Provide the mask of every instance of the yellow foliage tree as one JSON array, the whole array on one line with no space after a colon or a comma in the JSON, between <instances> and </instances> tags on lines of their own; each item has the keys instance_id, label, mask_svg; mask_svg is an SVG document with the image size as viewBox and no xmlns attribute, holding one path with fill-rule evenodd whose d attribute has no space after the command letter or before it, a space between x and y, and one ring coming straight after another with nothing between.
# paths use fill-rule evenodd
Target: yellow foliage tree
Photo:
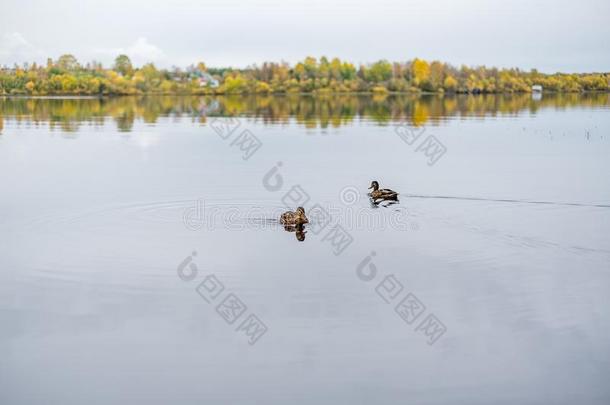
<instances>
[{"instance_id":1,"label":"yellow foliage tree","mask_svg":"<svg viewBox=\"0 0 610 405\"><path fill-rule=\"evenodd\" d=\"M271 87L267 83L258 81L256 85L256 93L268 93L271 91Z\"/></svg>"},{"instance_id":2,"label":"yellow foliage tree","mask_svg":"<svg viewBox=\"0 0 610 405\"><path fill-rule=\"evenodd\" d=\"M430 65L424 60L415 58L412 63L413 79L416 85L417 85L429 79L430 75Z\"/></svg>"},{"instance_id":3,"label":"yellow foliage tree","mask_svg":"<svg viewBox=\"0 0 610 405\"><path fill-rule=\"evenodd\" d=\"M445 78L443 86L446 91L456 91L457 89L458 83L456 79L449 75Z\"/></svg>"}]
</instances>

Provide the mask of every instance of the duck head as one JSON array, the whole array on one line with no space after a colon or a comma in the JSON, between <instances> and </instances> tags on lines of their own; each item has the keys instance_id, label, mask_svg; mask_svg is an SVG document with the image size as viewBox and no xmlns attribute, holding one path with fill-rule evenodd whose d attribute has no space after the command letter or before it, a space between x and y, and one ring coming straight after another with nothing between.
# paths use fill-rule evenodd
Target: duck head
<instances>
[{"instance_id":1,"label":"duck head","mask_svg":"<svg viewBox=\"0 0 610 405\"><path fill-rule=\"evenodd\" d=\"M369 189L373 189L373 191L377 191L379 188L379 183L376 181L372 181L371 186L370 185Z\"/></svg>"},{"instance_id":2,"label":"duck head","mask_svg":"<svg viewBox=\"0 0 610 405\"><path fill-rule=\"evenodd\" d=\"M296 210L297 219L297 223L308 223L308 220L305 214L305 211L303 207L298 207Z\"/></svg>"}]
</instances>

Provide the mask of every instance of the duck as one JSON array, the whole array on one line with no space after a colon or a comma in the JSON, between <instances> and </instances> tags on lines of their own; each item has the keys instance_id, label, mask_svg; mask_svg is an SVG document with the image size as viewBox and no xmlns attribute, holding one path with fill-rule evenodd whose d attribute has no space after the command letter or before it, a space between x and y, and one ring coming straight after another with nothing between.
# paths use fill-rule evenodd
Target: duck
<instances>
[{"instance_id":1,"label":"duck","mask_svg":"<svg viewBox=\"0 0 610 405\"><path fill-rule=\"evenodd\" d=\"M280 218L280 223L284 225L301 225L305 224L309 222L305 214L305 211L303 207L298 207L295 212L291 211L288 211L282 214Z\"/></svg>"},{"instance_id":2,"label":"duck","mask_svg":"<svg viewBox=\"0 0 610 405\"><path fill-rule=\"evenodd\" d=\"M371 186L368 188L374 190L369 194L373 200L397 200L399 193L390 189L380 189L378 181L372 181Z\"/></svg>"}]
</instances>

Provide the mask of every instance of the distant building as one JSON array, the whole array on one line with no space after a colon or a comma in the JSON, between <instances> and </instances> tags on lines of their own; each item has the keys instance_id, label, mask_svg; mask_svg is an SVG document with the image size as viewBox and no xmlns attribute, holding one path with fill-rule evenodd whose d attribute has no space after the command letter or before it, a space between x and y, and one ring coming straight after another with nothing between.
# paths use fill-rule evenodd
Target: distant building
<instances>
[{"instance_id":1,"label":"distant building","mask_svg":"<svg viewBox=\"0 0 610 405\"><path fill-rule=\"evenodd\" d=\"M531 89L533 93L541 93L543 91L543 87L540 85L533 85Z\"/></svg>"},{"instance_id":2,"label":"distant building","mask_svg":"<svg viewBox=\"0 0 610 405\"><path fill-rule=\"evenodd\" d=\"M200 87L210 86L209 87L215 88L219 86L219 81L212 76L206 72L202 72L199 78Z\"/></svg>"},{"instance_id":3,"label":"distant building","mask_svg":"<svg viewBox=\"0 0 610 405\"><path fill-rule=\"evenodd\" d=\"M198 79L200 87L204 87L208 86L214 88L219 87L219 81L213 77L213 76L206 72L202 71L197 68L191 68L187 71L190 78L194 78Z\"/></svg>"}]
</instances>

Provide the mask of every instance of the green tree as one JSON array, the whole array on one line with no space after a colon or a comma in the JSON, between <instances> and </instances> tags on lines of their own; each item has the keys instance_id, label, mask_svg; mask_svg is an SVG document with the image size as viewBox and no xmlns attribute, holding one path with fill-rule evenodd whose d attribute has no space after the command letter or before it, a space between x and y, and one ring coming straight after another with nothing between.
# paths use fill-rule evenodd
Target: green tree
<instances>
[{"instance_id":1,"label":"green tree","mask_svg":"<svg viewBox=\"0 0 610 405\"><path fill-rule=\"evenodd\" d=\"M115 70L124 76L131 76L133 72L133 67L130 58L126 55L122 54L118 56L117 56L114 63L114 70Z\"/></svg>"},{"instance_id":2,"label":"green tree","mask_svg":"<svg viewBox=\"0 0 610 405\"><path fill-rule=\"evenodd\" d=\"M61 56L60 56L57 62L57 66L61 69L65 70L66 71L74 71L78 69L79 65L77 60L73 55L69 54L65 54Z\"/></svg>"},{"instance_id":3,"label":"green tree","mask_svg":"<svg viewBox=\"0 0 610 405\"><path fill-rule=\"evenodd\" d=\"M392 75L392 66L387 60L382 60L375 63L366 71L365 78L368 81L376 83L382 82L390 79Z\"/></svg>"}]
</instances>

